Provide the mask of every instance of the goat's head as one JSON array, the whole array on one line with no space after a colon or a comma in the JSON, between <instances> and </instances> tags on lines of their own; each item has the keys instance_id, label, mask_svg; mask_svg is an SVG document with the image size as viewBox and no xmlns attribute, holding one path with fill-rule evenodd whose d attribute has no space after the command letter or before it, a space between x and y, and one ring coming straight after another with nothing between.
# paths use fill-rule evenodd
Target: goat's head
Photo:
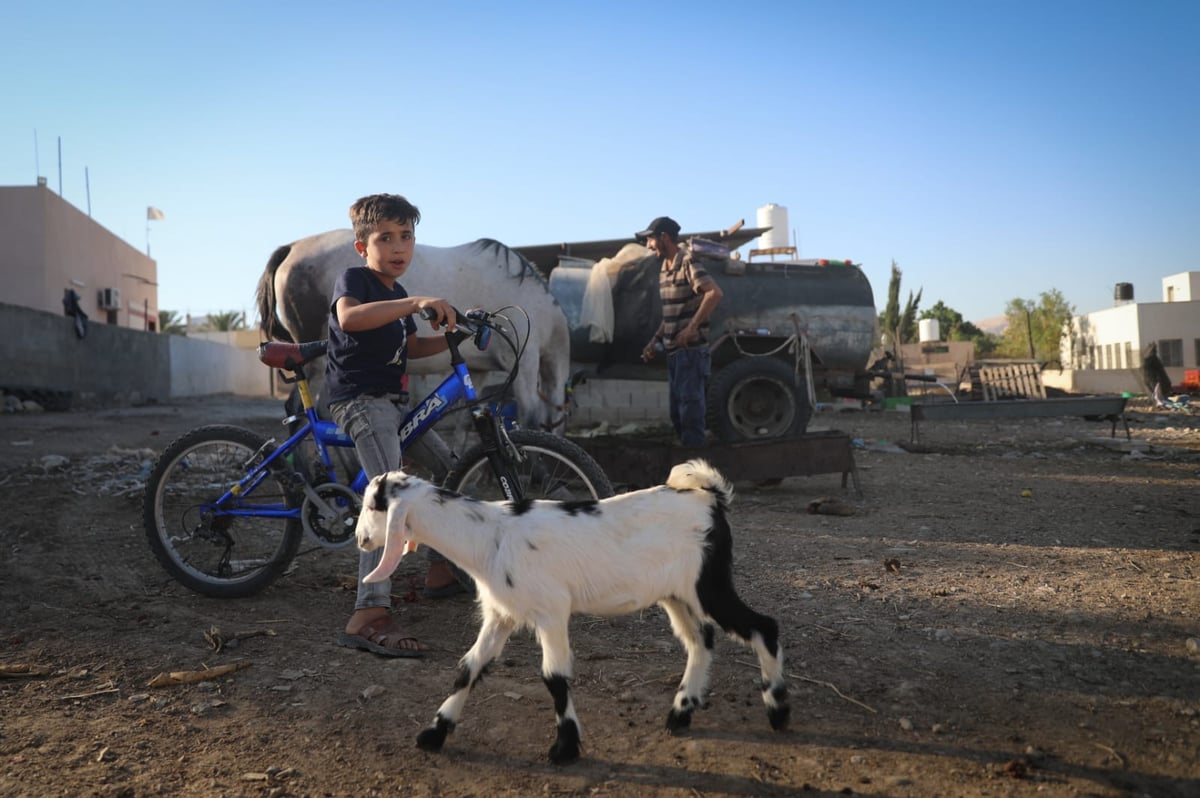
<instances>
[{"instance_id":1,"label":"goat's head","mask_svg":"<svg viewBox=\"0 0 1200 798\"><path fill-rule=\"evenodd\" d=\"M384 551L380 564L364 578L365 582L383 581L394 571L405 554L415 549L416 545L409 537L406 519L409 501L403 496L413 479L399 470L376 476L369 483L364 493L362 507L356 527L356 535L359 548L367 552L373 551L382 546Z\"/></svg>"}]
</instances>

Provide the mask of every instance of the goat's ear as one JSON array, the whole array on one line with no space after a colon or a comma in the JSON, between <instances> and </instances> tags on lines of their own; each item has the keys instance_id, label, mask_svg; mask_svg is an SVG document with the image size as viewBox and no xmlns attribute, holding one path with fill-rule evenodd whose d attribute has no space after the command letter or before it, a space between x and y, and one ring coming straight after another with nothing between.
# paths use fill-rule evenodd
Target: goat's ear
<instances>
[{"instance_id":1,"label":"goat's ear","mask_svg":"<svg viewBox=\"0 0 1200 798\"><path fill-rule=\"evenodd\" d=\"M407 513L407 502L404 498L394 497L390 500L387 512L386 533L382 558L378 566L362 580L367 583L382 581L388 578L408 552L415 550L416 546L409 540L406 521Z\"/></svg>"}]
</instances>

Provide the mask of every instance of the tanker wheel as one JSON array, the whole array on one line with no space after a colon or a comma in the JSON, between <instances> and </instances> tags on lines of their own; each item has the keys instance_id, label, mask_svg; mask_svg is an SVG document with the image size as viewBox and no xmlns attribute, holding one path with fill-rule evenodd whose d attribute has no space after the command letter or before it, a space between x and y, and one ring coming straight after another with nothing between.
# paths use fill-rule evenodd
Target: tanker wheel
<instances>
[{"instance_id":1,"label":"tanker wheel","mask_svg":"<svg viewBox=\"0 0 1200 798\"><path fill-rule=\"evenodd\" d=\"M708 407L711 425L721 440L730 441L772 438L804 434L811 412L803 387L796 385L793 370L789 365L774 357L752 357L735 361L719 370L711 380Z\"/></svg>"}]
</instances>

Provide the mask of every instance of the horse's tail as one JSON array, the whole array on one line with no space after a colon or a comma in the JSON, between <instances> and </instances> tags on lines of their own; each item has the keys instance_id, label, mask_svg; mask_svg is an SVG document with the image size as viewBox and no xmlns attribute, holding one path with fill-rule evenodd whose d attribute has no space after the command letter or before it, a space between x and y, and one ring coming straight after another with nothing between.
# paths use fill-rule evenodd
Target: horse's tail
<instances>
[{"instance_id":1,"label":"horse's tail","mask_svg":"<svg viewBox=\"0 0 1200 798\"><path fill-rule=\"evenodd\" d=\"M257 288L256 297L261 330L269 340L294 342L293 338L281 322L277 314L277 300L274 286L276 273L280 265L290 253L292 245L284 245L277 248L269 259L263 274L260 278Z\"/></svg>"}]
</instances>

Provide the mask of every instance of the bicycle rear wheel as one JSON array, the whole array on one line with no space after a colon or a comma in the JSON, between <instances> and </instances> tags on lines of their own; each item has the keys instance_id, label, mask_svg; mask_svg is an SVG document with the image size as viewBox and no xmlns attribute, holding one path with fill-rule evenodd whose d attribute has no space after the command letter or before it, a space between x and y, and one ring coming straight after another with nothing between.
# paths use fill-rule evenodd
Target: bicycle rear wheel
<instances>
[{"instance_id":1,"label":"bicycle rear wheel","mask_svg":"<svg viewBox=\"0 0 1200 798\"><path fill-rule=\"evenodd\" d=\"M150 547L165 570L180 583L203 595L219 598L246 597L263 589L279 576L295 556L304 532L299 519L218 513L213 503L247 474L249 461L267 445L267 438L238 426L214 425L193 429L170 444L157 459L146 485L143 501L143 524ZM222 510L238 509L251 512L266 505L295 507L299 503L280 475L268 474L252 491L226 503Z\"/></svg>"},{"instance_id":2,"label":"bicycle rear wheel","mask_svg":"<svg viewBox=\"0 0 1200 798\"><path fill-rule=\"evenodd\" d=\"M578 445L561 437L541 431L513 430L508 435L522 456L520 462L511 463L523 497L531 499L577 500L606 498L613 495L611 483L598 463ZM505 496L487 459L482 444L477 444L460 458L456 467L447 478L446 485L450 490L484 500L503 500Z\"/></svg>"}]
</instances>

